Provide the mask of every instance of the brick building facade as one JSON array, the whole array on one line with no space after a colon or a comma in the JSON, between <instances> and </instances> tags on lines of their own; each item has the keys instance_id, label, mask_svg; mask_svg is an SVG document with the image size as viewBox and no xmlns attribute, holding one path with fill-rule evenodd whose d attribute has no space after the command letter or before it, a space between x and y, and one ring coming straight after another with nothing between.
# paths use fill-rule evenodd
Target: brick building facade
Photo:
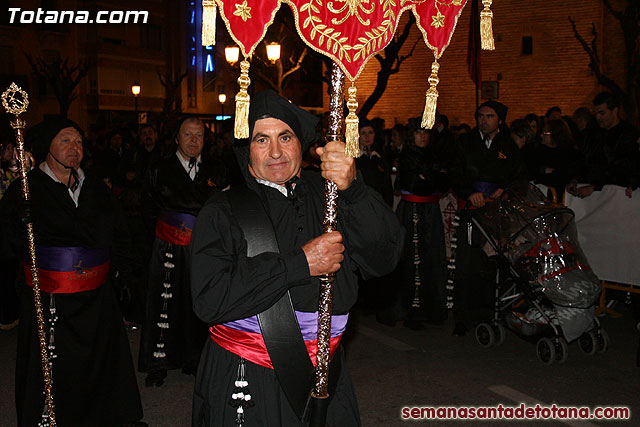
<instances>
[{"instance_id":1,"label":"brick building facade","mask_svg":"<svg viewBox=\"0 0 640 427\"><path fill-rule=\"evenodd\" d=\"M481 52L482 81L499 81L499 101L509 106L508 122L532 112L542 116L550 106L558 106L569 116L579 106L590 107L593 96L602 90L589 68L589 57L574 37L568 17L572 17L583 37L591 43L591 24L594 23L599 36L599 47L604 72L624 88L624 46L621 29L617 21L606 9L601 0L570 0L552 3L540 0L496 0L491 7L494 13L493 28L497 50ZM399 73L391 77L385 93L367 117L384 117L389 128L396 122L406 123L407 118L422 115L428 78L433 55L425 46L418 29L414 27L400 54L406 55L417 38L421 39L410 57L402 65ZM467 4L460 18L450 44L441 59L438 108L450 118L451 124L474 123L475 99L475 86L467 71L467 47L469 28L470 3ZM357 81L360 106L374 89L379 67L376 60L372 59ZM523 37L530 37L532 42L532 54L523 54ZM614 7L622 11L623 1L612 1ZM399 29L406 22L408 13L404 13Z\"/></svg>"}]
</instances>

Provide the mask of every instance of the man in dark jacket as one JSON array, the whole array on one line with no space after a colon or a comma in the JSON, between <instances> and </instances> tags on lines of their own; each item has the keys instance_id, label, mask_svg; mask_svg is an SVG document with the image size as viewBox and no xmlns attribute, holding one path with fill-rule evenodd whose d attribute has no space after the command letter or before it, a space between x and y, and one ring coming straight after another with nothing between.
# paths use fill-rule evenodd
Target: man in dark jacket
<instances>
[{"instance_id":1,"label":"man in dark jacket","mask_svg":"<svg viewBox=\"0 0 640 427\"><path fill-rule=\"evenodd\" d=\"M593 101L596 120L600 129L592 133L586 140L584 146L580 148L585 157L583 173L568 186L567 190L577 197L587 197L595 191L601 190L602 186L607 184L625 187L627 196L631 197L632 191L640 185L639 157L638 132L633 126L619 118L620 102L612 93L604 92L596 96ZM589 184L577 187L578 182Z\"/></svg>"},{"instance_id":2,"label":"man in dark jacket","mask_svg":"<svg viewBox=\"0 0 640 427\"><path fill-rule=\"evenodd\" d=\"M316 360L319 289L319 276L335 272L331 320L331 341L332 365L343 359L340 339L346 327L349 312L358 295L356 269L366 278L386 274L396 266L402 246L402 233L395 215L374 190L365 185L360 174L356 175L355 160L344 156L345 143L332 140L320 149L321 172L301 170L302 154L316 138L315 127L318 119L271 91L258 93L252 100L249 116L249 140L239 141L236 149L238 160L246 180L246 186L216 195L203 208L198 217L192 239L192 290L195 310L199 317L210 325L211 340L207 342L199 365L194 394L192 426L259 425L301 425L301 410L293 401L306 401L311 388L306 386ZM344 367L335 380L329 380L329 388L335 385L328 405L327 426L354 426L360 423L353 386ZM337 231L322 234L324 182L321 177L335 181L339 193ZM284 300L287 316L276 316L284 322L262 322L272 309ZM296 348L302 349L300 356L283 368L280 361ZM289 343L285 354L274 354L272 344ZM246 211L250 222L262 217L266 221L247 227ZM269 250L256 250L257 245L272 245ZM259 237L265 233L274 235L271 239ZM290 325L295 333L285 334ZM266 326L274 335L263 333Z\"/></svg>"},{"instance_id":3,"label":"man in dark jacket","mask_svg":"<svg viewBox=\"0 0 640 427\"><path fill-rule=\"evenodd\" d=\"M82 132L74 122L61 118L52 118L33 127L27 134L27 139L33 140L33 150L39 165L28 174L31 198L30 206L21 202L21 182L14 182L0 201L0 233L2 237L1 257L23 257L27 250L27 238L23 222L33 222L41 293L53 383L56 420L58 425L117 425L130 423L142 418L142 409L127 337L110 277L115 270L127 275L131 244L118 203L102 180L85 174L80 166L83 157ZM42 415L48 413L44 400L44 387L30 267L25 264L20 287L21 305L16 372L16 402L19 425L33 426L49 421Z\"/></svg>"},{"instance_id":4,"label":"man in dark jacket","mask_svg":"<svg viewBox=\"0 0 640 427\"><path fill-rule=\"evenodd\" d=\"M459 205L460 220L456 230L457 246L455 258L455 277L453 285L453 299L456 328L453 334L462 335L478 321L490 319L493 305L493 282L495 278L495 265L471 237L480 234L471 232L471 219L474 209L479 209L499 198L503 193L505 188L515 180L524 176L524 169L520 160L518 148L510 137L508 129L504 124L506 120L507 108L504 104L492 100L481 104L476 112L477 128L460 140L452 173L452 182L455 191L460 200ZM448 288L451 292L451 281Z\"/></svg>"}]
</instances>

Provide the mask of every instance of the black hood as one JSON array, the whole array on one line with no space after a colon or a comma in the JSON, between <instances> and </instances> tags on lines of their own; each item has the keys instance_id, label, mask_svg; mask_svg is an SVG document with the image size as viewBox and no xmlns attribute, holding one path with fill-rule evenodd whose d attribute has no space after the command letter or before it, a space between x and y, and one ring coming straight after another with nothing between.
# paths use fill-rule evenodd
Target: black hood
<instances>
[{"instance_id":1,"label":"black hood","mask_svg":"<svg viewBox=\"0 0 640 427\"><path fill-rule=\"evenodd\" d=\"M38 164L45 160L52 141L61 130L70 127L75 128L84 139L84 132L76 123L69 119L58 116L59 117L50 117L32 127L26 132L25 139L25 144L30 148L35 159Z\"/></svg>"},{"instance_id":2,"label":"black hood","mask_svg":"<svg viewBox=\"0 0 640 427\"><path fill-rule=\"evenodd\" d=\"M256 121L266 118L275 118L280 120L287 124L293 131L301 144L301 152L303 156L313 142L319 139L319 134L315 131L319 118L289 102L288 100L282 97L272 90L267 90L258 93L252 98L249 113L249 135L252 135ZM249 159L249 148L251 137L244 139L237 139L234 147L239 165L247 183L255 182L248 169Z\"/></svg>"}]
</instances>

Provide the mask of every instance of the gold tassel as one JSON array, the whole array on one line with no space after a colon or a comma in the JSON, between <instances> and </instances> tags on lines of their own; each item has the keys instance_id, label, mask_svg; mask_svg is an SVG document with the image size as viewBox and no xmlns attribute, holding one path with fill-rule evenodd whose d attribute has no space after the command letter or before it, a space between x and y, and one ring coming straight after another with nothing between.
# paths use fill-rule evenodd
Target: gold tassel
<instances>
[{"instance_id":1,"label":"gold tassel","mask_svg":"<svg viewBox=\"0 0 640 427\"><path fill-rule=\"evenodd\" d=\"M240 63L241 74L237 81L240 88L239 92L235 95L236 107L234 133L235 138L240 139L249 138L249 118L250 96L247 90L251 82L249 75L249 69L250 65L246 58Z\"/></svg>"},{"instance_id":2,"label":"gold tassel","mask_svg":"<svg viewBox=\"0 0 640 427\"><path fill-rule=\"evenodd\" d=\"M435 122L435 116L437 105L438 92L436 88L439 82L438 73L440 66L436 58L432 65L432 72L428 80L430 86L426 93L426 102L421 125L423 128L430 129L432 128Z\"/></svg>"},{"instance_id":3,"label":"gold tassel","mask_svg":"<svg viewBox=\"0 0 640 427\"><path fill-rule=\"evenodd\" d=\"M202 17L202 46L212 46L216 43L215 39L216 27L216 13L217 9L215 0L203 0L202 3L203 10Z\"/></svg>"},{"instance_id":4,"label":"gold tassel","mask_svg":"<svg viewBox=\"0 0 640 427\"><path fill-rule=\"evenodd\" d=\"M482 0L484 8L480 13L480 24L481 46L482 50L495 50L494 37L493 38L492 23L493 13L490 8L493 0Z\"/></svg>"},{"instance_id":5,"label":"gold tassel","mask_svg":"<svg viewBox=\"0 0 640 427\"><path fill-rule=\"evenodd\" d=\"M349 112L345 120L346 126L346 130L345 134L346 138L345 156L356 158L360 156L359 143L359 119L356 113L358 107L358 103L356 99L357 89L354 83L352 81L352 86L348 88L348 97L347 106Z\"/></svg>"}]
</instances>

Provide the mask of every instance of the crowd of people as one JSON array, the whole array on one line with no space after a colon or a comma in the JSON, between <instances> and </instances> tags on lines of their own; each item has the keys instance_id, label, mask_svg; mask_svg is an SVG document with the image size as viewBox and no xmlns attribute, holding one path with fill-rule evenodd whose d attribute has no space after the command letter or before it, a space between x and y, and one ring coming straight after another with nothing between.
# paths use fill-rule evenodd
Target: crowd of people
<instances>
[{"instance_id":1,"label":"crowd of people","mask_svg":"<svg viewBox=\"0 0 640 427\"><path fill-rule=\"evenodd\" d=\"M269 310L285 300L302 330L305 357L317 318L318 276L333 272L342 283L334 297L331 352L343 358L338 342L357 297L365 310L373 310L379 322L419 330L427 324L444 324L452 297L457 336L491 315L496 264L473 242L470 224L474 211L498 199L509 185L520 180L545 184L560 203L565 190L578 197L588 197L606 185L623 186L629 198L640 183L639 131L620 117L620 102L610 92L597 95L592 106L577 109L571 118L552 106L543 117L533 114L507 122L508 107L492 99L477 107L474 129L465 123L450 127L447 115L437 113L433 130L422 129L420 117L387 129L383 119L360 119L360 157L353 162L337 160L345 149L336 141L326 143L319 138L323 122L268 91L252 100L249 122L251 139L232 148L231 134L213 134L197 117L183 119L171 137L160 141L154 125L114 129L85 140L83 130L69 119L51 118L27 130L26 143L32 155L31 202L22 202L15 148L11 142L3 143L0 176L1 292L0 323L5 330L20 324L16 378L16 402L20 424L34 425L46 416L33 300L24 225L33 222L48 331L62 344L50 346L56 388L73 391L72 399L57 402L55 411L67 422L135 425L143 416L123 319L130 328L143 328L137 370L147 373L145 386L162 386L169 369L181 369L185 375L198 375L194 400L194 425L221 425L233 421L241 424L249 412L286 423L307 413L293 404L296 386L285 386L282 355L278 356L265 332ZM455 280L448 279L444 225L439 200L450 193L458 198L457 265ZM337 397L329 406L327 420L358 422L357 406L348 374L338 374ZM321 219L323 186L319 176L335 180L341 193L338 231L323 237ZM277 240L270 251L259 251L240 211L264 212L268 220L256 227L272 227ZM250 385L258 400L238 402L237 396L247 387L245 377L255 379Z\"/></svg>"}]
</instances>

